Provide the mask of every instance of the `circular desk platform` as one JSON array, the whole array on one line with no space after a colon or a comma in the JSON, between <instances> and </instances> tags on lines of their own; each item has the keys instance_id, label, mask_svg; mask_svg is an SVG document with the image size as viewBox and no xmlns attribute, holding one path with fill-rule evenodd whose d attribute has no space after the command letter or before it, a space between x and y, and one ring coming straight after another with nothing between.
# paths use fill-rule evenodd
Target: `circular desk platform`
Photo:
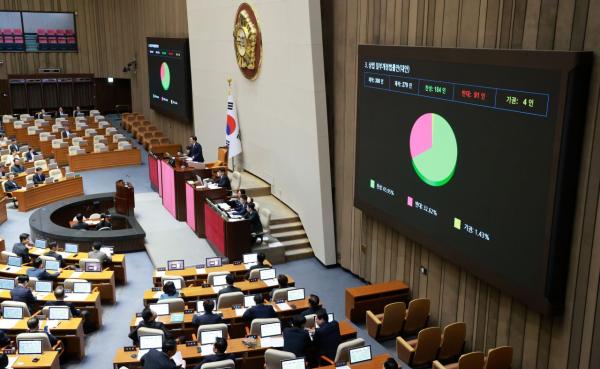
<instances>
[{"instance_id":1,"label":"circular desk platform","mask_svg":"<svg viewBox=\"0 0 600 369\"><path fill-rule=\"evenodd\" d=\"M80 245L80 250L88 250L94 241L100 241L107 246L114 246L114 253L121 253L145 250L145 232L136 220L134 215L129 216L115 213L114 208L114 193L100 193L102 194L86 195L72 198L54 203L35 210L29 219L32 239L38 238L55 241L62 247L66 243L75 243ZM88 215L94 212L110 212L114 228L120 228L107 231L85 230L76 230L68 227L69 222L78 213Z\"/></svg>"}]
</instances>

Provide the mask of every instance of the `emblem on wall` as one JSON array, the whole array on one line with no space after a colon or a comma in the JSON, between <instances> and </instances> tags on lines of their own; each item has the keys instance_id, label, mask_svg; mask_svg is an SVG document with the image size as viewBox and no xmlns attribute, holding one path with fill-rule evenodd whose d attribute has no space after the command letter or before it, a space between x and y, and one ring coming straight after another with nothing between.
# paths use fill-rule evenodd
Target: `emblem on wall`
<instances>
[{"instance_id":1,"label":"emblem on wall","mask_svg":"<svg viewBox=\"0 0 600 369\"><path fill-rule=\"evenodd\" d=\"M261 64L262 42L260 30L255 14L251 6L247 3L241 3L236 13L233 34L234 44L234 48L236 56L236 60L241 72L248 79L256 79Z\"/></svg>"}]
</instances>

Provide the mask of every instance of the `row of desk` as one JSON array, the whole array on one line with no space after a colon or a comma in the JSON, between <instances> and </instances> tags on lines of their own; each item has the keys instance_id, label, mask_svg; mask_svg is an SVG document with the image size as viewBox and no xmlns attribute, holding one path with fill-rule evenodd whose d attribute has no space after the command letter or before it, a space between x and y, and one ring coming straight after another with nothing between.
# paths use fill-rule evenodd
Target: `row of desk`
<instances>
[{"instance_id":1,"label":"row of desk","mask_svg":"<svg viewBox=\"0 0 600 369\"><path fill-rule=\"evenodd\" d=\"M19 204L18 210L21 212L25 212L38 207L71 197L84 195L83 180L81 176L68 179L64 178L51 184L42 184L29 189L22 188L11 193L17 200Z\"/></svg>"}]
</instances>

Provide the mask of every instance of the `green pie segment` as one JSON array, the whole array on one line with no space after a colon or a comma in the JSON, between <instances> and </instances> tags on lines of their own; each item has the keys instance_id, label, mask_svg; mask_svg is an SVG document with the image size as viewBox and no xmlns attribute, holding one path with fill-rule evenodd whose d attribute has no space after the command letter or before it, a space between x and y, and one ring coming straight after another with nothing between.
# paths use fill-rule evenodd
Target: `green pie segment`
<instances>
[{"instance_id":1,"label":"green pie segment","mask_svg":"<svg viewBox=\"0 0 600 369\"><path fill-rule=\"evenodd\" d=\"M416 122L411 132L411 152L413 168L421 180L429 185L437 187L442 186L449 182L452 178L454 174L456 166L458 153L456 137L449 123L440 115L433 113L427 113L420 117ZM422 142L428 142L431 144L424 146ZM413 147L420 148L420 150L412 150Z\"/></svg>"}]
</instances>

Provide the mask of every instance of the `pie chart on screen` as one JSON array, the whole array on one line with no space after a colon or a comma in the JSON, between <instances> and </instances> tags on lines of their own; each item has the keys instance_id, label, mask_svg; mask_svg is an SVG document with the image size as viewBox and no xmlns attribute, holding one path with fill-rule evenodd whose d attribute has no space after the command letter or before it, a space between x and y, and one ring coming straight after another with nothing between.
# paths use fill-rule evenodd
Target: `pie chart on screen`
<instances>
[{"instance_id":1,"label":"pie chart on screen","mask_svg":"<svg viewBox=\"0 0 600 369\"><path fill-rule=\"evenodd\" d=\"M169 89L170 85L170 70L168 65L166 62L162 62L160 68L160 74L161 84L163 88L165 91Z\"/></svg>"},{"instance_id":2,"label":"pie chart on screen","mask_svg":"<svg viewBox=\"0 0 600 369\"><path fill-rule=\"evenodd\" d=\"M439 187L444 185L450 181L454 175L458 156L458 151L456 138L453 130L449 122L443 116L433 113L427 113L420 116L415 122L411 130L410 139L410 151L413 167L416 173L421 180L430 186Z\"/></svg>"}]
</instances>

